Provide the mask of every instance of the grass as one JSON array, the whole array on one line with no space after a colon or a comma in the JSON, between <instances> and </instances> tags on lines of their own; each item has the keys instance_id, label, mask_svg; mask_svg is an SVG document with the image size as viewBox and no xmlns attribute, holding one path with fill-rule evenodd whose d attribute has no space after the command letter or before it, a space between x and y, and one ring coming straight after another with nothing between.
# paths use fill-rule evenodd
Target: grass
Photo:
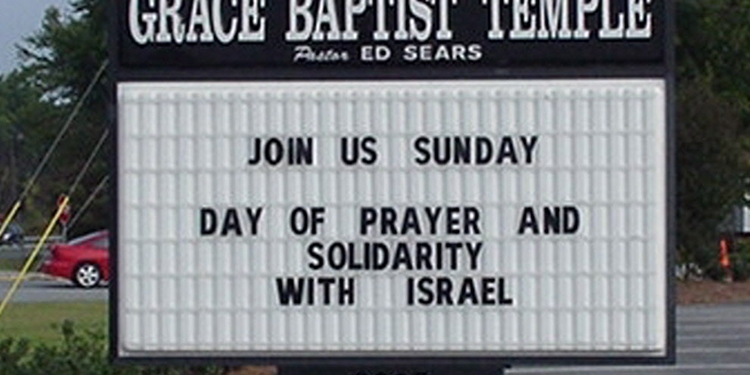
<instances>
[{"instance_id":1,"label":"grass","mask_svg":"<svg viewBox=\"0 0 750 375\"><path fill-rule=\"evenodd\" d=\"M54 341L63 340L60 328L63 321L68 320L74 322L75 326L83 330L88 329L105 327L107 320L107 301L102 301L91 302L41 303L11 303L0 317L0 338L12 337L17 338L27 338L33 341L42 341L50 343Z\"/></svg>"},{"instance_id":2,"label":"grass","mask_svg":"<svg viewBox=\"0 0 750 375\"><path fill-rule=\"evenodd\" d=\"M0 271L20 271L25 263L27 259L24 258L20 259L0 259ZM32 264L29 271L34 271L39 268L41 263L40 259L36 259Z\"/></svg>"},{"instance_id":3,"label":"grass","mask_svg":"<svg viewBox=\"0 0 750 375\"><path fill-rule=\"evenodd\" d=\"M4 246L0 246L0 264L0 271L20 271L27 260L28 253L29 255L32 249L21 251L16 248L3 245ZM39 268L42 261L49 251L48 249L42 249L37 256L32 264L30 270L34 271Z\"/></svg>"}]
</instances>

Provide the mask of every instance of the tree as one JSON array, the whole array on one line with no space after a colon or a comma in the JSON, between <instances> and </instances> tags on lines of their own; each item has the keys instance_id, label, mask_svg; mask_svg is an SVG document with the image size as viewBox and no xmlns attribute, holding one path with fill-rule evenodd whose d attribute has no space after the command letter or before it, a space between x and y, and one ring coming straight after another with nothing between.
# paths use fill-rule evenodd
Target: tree
<instances>
[{"instance_id":1,"label":"tree","mask_svg":"<svg viewBox=\"0 0 750 375\"><path fill-rule=\"evenodd\" d=\"M99 79L90 94L84 98L85 93L107 56L106 35L105 0L71 0L72 14L64 14L54 7L48 9L44 16L41 29L18 46L22 64L18 74L37 96L36 100L53 108L58 115L53 121L24 124L25 133L38 135L41 139L35 142L33 162L37 163L80 100L84 104L81 111L75 117L72 126L25 202L27 207L38 206L40 213L47 217L59 194L65 193L73 182L107 125L107 112L109 97L106 79ZM108 172L107 165L108 150L104 149L100 154L71 199L74 210L82 204L98 183ZM105 193L97 199L74 232L83 232L106 227L108 222L108 199Z\"/></svg>"},{"instance_id":2,"label":"tree","mask_svg":"<svg viewBox=\"0 0 750 375\"><path fill-rule=\"evenodd\" d=\"M716 267L719 232L732 230L722 223L730 216L733 207L743 204L746 191L743 186L748 175L748 152L750 148L750 32L750 0L682 0L677 2L678 22L677 48L678 72L677 132L678 242L681 260L694 262L709 270Z\"/></svg>"},{"instance_id":3,"label":"tree","mask_svg":"<svg viewBox=\"0 0 750 375\"><path fill-rule=\"evenodd\" d=\"M80 98L91 82L93 75L107 58L105 2L101 0L71 0L73 15L65 16L56 8L52 7L47 10L42 23L42 30L27 38L23 44L19 46L19 54L24 65L24 70L30 73L51 102L71 103ZM107 100L107 80L101 80L98 85L86 111L88 115L97 115L99 120L104 119Z\"/></svg>"},{"instance_id":4,"label":"tree","mask_svg":"<svg viewBox=\"0 0 750 375\"><path fill-rule=\"evenodd\" d=\"M42 91L30 84L27 75L20 71L16 71L0 78L0 209L5 209L14 203L23 189L27 179L35 167L35 160L39 159L47 138L54 136L54 132L48 125L58 119L60 114L57 108L42 100ZM19 221L25 222L28 226L35 227L40 218L40 213L28 208L34 206L33 201L28 201Z\"/></svg>"},{"instance_id":5,"label":"tree","mask_svg":"<svg viewBox=\"0 0 750 375\"><path fill-rule=\"evenodd\" d=\"M741 124L739 109L729 101L713 92L707 83L698 80L683 84L678 96L678 113L679 125L677 142L679 149L677 158L678 170L678 206L677 213L678 223L679 255L682 261L696 263L707 269L717 268L717 248L720 231L730 229L721 227L732 208L740 204L744 194L743 177L743 164L739 156L742 152L741 144L737 140Z\"/></svg>"},{"instance_id":6,"label":"tree","mask_svg":"<svg viewBox=\"0 0 750 375\"><path fill-rule=\"evenodd\" d=\"M681 82L689 82L700 80L708 83L715 92L737 105L743 117L743 133L750 133L750 22L750 0L680 0L677 5L678 34L677 43L678 76Z\"/></svg>"}]
</instances>

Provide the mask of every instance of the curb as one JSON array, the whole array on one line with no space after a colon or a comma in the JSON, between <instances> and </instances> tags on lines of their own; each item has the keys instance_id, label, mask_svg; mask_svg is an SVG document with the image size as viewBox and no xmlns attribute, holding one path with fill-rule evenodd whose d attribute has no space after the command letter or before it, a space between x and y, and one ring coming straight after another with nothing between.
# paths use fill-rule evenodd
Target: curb
<instances>
[{"instance_id":1,"label":"curb","mask_svg":"<svg viewBox=\"0 0 750 375\"><path fill-rule=\"evenodd\" d=\"M24 281L39 280L53 280L54 278L48 275L42 273L36 272L28 272L23 279ZM0 272L0 282L10 282L15 281L19 274L19 272Z\"/></svg>"}]
</instances>

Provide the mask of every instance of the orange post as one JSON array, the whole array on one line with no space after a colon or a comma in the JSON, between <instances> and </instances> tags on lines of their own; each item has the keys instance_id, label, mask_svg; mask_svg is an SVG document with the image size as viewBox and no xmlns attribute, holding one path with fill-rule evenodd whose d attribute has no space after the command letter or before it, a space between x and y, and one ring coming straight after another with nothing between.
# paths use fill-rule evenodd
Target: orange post
<instances>
[{"instance_id":1,"label":"orange post","mask_svg":"<svg viewBox=\"0 0 750 375\"><path fill-rule=\"evenodd\" d=\"M732 282L731 263L729 253L729 244L726 238L722 238L720 241L720 266L724 269L726 276L725 278L727 282Z\"/></svg>"},{"instance_id":2,"label":"orange post","mask_svg":"<svg viewBox=\"0 0 750 375\"><path fill-rule=\"evenodd\" d=\"M729 268L731 265L729 255L729 248L728 243L726 239L721 239L720 244L720 265L724 268Z\"/></svg>"}]
</instances>

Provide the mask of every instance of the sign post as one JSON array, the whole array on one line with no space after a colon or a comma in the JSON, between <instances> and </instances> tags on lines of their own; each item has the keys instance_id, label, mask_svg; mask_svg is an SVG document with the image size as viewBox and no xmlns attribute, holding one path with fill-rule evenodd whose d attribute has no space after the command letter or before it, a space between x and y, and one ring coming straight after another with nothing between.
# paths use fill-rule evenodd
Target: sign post
<instances>
[{"instance_id":1,"label":"sign post","mask_svg":"<svg viewBox=\"0 0 750 375\"><path fill-rule=\"evenodd\" d=\"M62 226L62 231L63 239L67 240L68 225L70 220L70 205L65 202L69 202L69 198L66 194L61 194L58 198L56 202L58 208L64 207L61 212L59 218L59 222Z\"/></svg>"},{"instance_id":2,"label":"sign post","mask_svg":"<svg viewBox=\"0 0 750 375\"><path fill-rule=\"evenodd\" d=\"M111 34L116 101L115 243L112 296L112 356L124 362L186 360L289 365L394 367L471 366L501 369L508 365L535 363L637 364L674 362L674 300L669 273L672 217L671 152L672 132L669 27L670 3L665 1L419 1L161 1L131 0L112 7L118 22Z\"/></svg>"}]
</instances>

